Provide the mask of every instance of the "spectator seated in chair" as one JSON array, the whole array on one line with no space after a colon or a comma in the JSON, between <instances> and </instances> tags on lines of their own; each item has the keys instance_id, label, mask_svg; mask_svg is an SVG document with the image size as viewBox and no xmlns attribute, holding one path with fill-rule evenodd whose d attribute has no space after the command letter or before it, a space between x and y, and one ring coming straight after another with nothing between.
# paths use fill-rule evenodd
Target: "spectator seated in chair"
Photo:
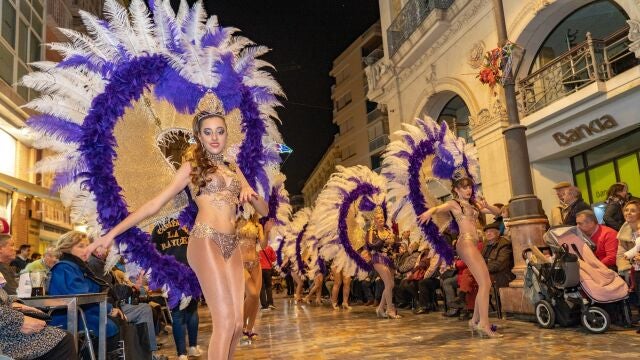
<instances>
[{"instance_id":1,"label":"spectator seated in chair","mask_svg":"<svg viewBox=\"0 0 640 360\"><path fill-rule=\"evenodd\" d=\"M62 235L57 243L56 248L61 254L60 260L51 270L51 278L48 291L49 295L74 295L103 292L108 287L106 283L96 277L86 263L88 256L84 251L89 244L89 240L83 232L71 231ZM93 333L98 334L99 330L100 313L98 304L90 304L83 307L88 327ZM107 346L108 351L117 349L118 333L118 325L108 317L106 326ZM66 328L67 320L66 310L53 312L51 325ZM118 309L108 303L107 308L108 314L124 318L124 314ZM78 324L78 328L82 329L82 324Z\"/></svg>"},{"instance_id":2,"label":"spectator seated in chair","mask_svg":"<svg viewBox=\"0 0 640 360\"><path fill-rule=\"evenodd\" d=\"M496 288L505 287L516 277L511 271L514 265L513 260L513 254L511 242L500 235L500 224L495 222L484 226L484 235L486 240L483 247L482 254L488 269L492 283Z\"/></svg>"},{"instance_id":3,"label":"spectator seated in chair","mask_svg":"<svg viewBox=\"0 0 640 360\"><path fill-rule=\"evenodd\" d=\"M146 323L150 348L152 352L158 350L155 329L153 312L151 307L148 303L138 302L134 295L139 293L134 286L125 276L115 276L113 269L105 273L105 256L99 256L96 254L91 254L87 262L87 266L93 273L98 278L115 290L110 293L110 302L118 307L122 312L129 323L139 324Z\"/></svg>"}]
</instances>

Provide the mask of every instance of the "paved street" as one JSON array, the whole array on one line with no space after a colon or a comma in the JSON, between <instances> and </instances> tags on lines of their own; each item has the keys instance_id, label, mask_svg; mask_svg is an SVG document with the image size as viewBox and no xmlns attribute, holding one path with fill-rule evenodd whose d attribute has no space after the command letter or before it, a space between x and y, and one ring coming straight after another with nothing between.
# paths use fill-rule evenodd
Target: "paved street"
<instances>
[{"instance_id":1,"label":"paved street","mask_svg":"<svg viewBox=\"0 0 640 360\"><path fill-rule=\"evenodd\" d=\"M533 323L516 320L494 320L506 336L501 339L481 339L472 336L466 327L466 322L442 317L440 313L413 315L407 310L400 312L404 317L398 320L376 319L373 307L354 306L350 311L340 310L334 311L328 306L295 305L289 300L281 297L276 299L278 309L259 313L257 331L262 338L250 344L240 345L236 354L236 359L442 359L446 358L469 359L523 359L543 357L569 359L598 359L637 358L640 345L640 335L633 330L612 330L602 335L593 335L580 328L544 330L539 328ZM201 306L201 332L198 343L205 349L211 327L206 308ZM162 352L175 358L175 351L172 338L169 334Z\"/></svg>"}]
</instances>

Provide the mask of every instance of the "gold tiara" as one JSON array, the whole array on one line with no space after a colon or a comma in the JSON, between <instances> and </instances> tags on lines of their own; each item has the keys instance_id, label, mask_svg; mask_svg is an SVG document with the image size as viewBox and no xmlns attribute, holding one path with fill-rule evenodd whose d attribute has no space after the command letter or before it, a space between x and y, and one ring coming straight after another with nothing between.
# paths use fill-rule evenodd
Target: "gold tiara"
<instances>
[{"instance_id":1,"label":"gold tiara","mask_svg":"<svg viewBox=\"0 0 640 360\"><path fill-rule=\"evenodd\" d=\"M198 120L208 117L215 116L225 117L226 115L223 105L219 98L209 89L201 99L198 104L196 110L196 117L198 117Z\"/></svg>"}]
</instances>

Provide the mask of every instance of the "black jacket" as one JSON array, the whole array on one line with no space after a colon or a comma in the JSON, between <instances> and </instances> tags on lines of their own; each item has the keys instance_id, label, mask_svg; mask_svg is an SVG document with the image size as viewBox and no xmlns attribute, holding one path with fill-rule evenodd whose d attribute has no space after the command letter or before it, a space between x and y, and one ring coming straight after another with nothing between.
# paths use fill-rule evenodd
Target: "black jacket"
<instances>
[{"instance_id":1,"label":"black jacket","mask_svg":"<svg viewBox=\"0 0 640 360\"><path fill-rule=\"evenodd\" d=\"M576 214L584 210L591 210L590 204L585 203L583 199L578 199L573 203L569 205L562 211L563 221L563 225L569 225L576 226Z\"/></svg>"},{"instance_id":2,"label":"black jacket","mask_svg":"<svg viewBox=\"0 0 640 360\"><path fill-rule=\"evenodd\" d=\"M509 282L515 278L514 274L511 271L514 265L513 258L513 252L511 243L503 237L501 237L493 244L485 243L482 251L482 255L486 263L492 280L496 285L498 287L504 287L508 286Z\"/></svg>"}]
</instances>

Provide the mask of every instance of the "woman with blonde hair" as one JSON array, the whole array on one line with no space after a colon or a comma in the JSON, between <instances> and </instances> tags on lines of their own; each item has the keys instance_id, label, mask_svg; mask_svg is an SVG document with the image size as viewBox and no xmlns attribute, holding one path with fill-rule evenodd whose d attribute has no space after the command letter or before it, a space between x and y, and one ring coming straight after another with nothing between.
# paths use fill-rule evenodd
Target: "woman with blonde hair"
<instances>
[{"instance_id":1,"label":"woman with blonde hair","mask_svg":"<svg viewBox=\"0 0 640 360\"><path fill-rule=\"evenodd\" d=\"M201 111L193 119L193 137L195 142L187 151L183 163L177 171L170 185L126 218L93 244L92 248L108 248L113 244L114 238L155 214L188 185L198 209L194 225L191 231L187 251L187 258L199 281L212 318L213 328L208 349L209 359L232 359L237 344L242 334L245 281L242 269L243 263L241 252L237 250L239 241L236 231L236 216L239 204L248 203L262 216L266 216L268 212L268 204L251 187L238 167L223 160L228 136L225 114L215 112Z\"/></svg>"},{"instance_id":2,"label":"woman with blonde hair","mask_svg":"<svg viewBox=\"0 0 640 360\"><path fill-rule=\"evenodd\" d=\"M50 274L51 278L48 291L48 295L72 295L104 292L108 284L96 277L87 264L90 253L85 252L91 242L85 234L78 231L70 231L60 237L56 245L56 250L61 255L57 264L53 266ZM89 329L97 334L100 320L99 305L95 304L83 307L87 323ZM107 318L107 341L108 349L116 348L118 328L113 320ZM66 328L67 322L67 313L53 313L51 325ZM108 304L107 311L111 316L125 318L120 310Z\"/></svg>"}]
</instances>

